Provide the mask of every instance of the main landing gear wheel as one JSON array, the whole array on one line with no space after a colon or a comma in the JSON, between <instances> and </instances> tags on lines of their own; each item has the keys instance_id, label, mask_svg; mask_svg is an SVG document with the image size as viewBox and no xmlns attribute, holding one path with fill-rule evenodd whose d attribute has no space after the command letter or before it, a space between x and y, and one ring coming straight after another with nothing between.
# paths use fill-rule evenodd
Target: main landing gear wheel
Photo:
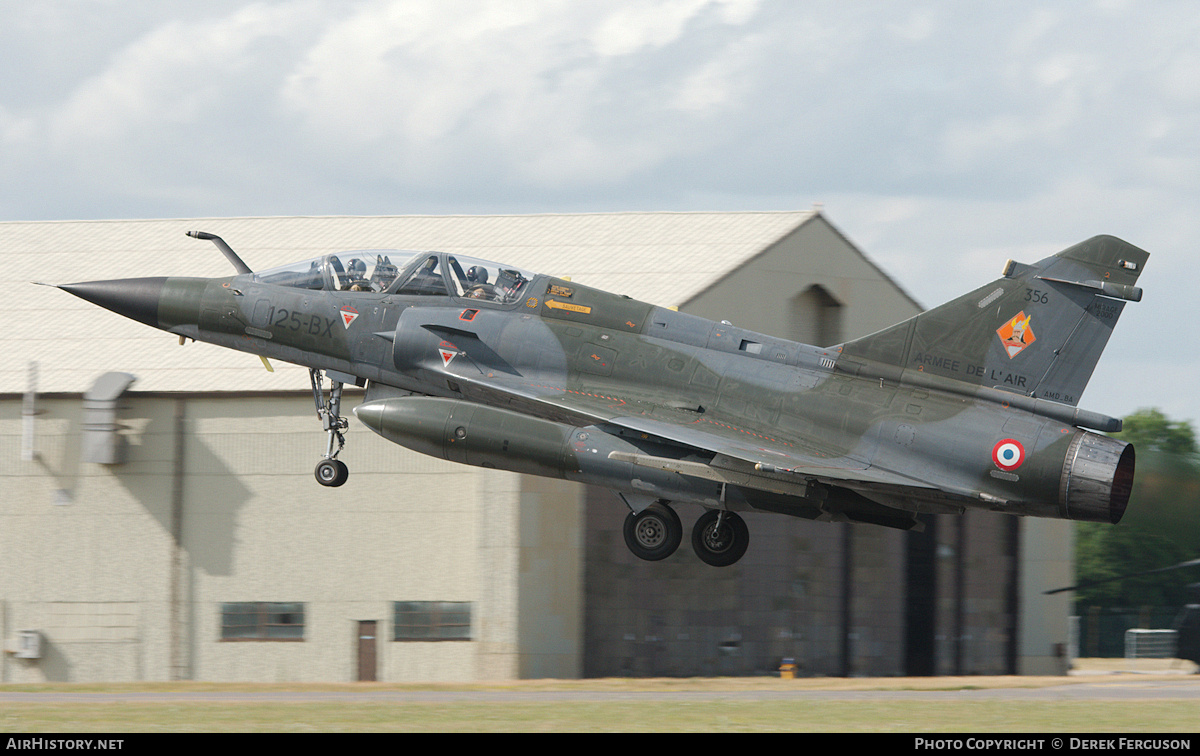
<instances>
[{"instance_id":1,"label":"main landing gear wheel","mask_svg":"<svg viewBox=\"0 0 1200 756\"><path fill-rule=\"evenodd\" d=\"M342 461L334 459L322 459L317 465L314 471L315 478L321 485L335 487L343 485L348 478L349 472L347 465Z\"/></svg>"},{"instance_id":2,"label":"main landing gear wheel","mask_svg":"<svg viewBox=\"0 0 1200 756\"><path fill-rule=\"evenodd\" d=\"M340 406L343 383L332 379L328 399L326 399L322 384L323 377L320 370L310 369L310 377L317 414L328 437L327 448L323 458L316 466L314 473L316 479L322 486L335 487L343 485L348 479L349 471L346 464L336 458L344 446L345 440L342 431L348 427L348 420L340 415Z\"/></svg>"},{"instance_id":3,"label":"main landing gear wheel","mask_svg":"<svg viewBox=\"0 0 1200 756\"><path fill-rule=\"evenodd\" d=\"M678 515L663 502L655 502L638 513L630 512L624 521L624 535L627 546L635 556L648 561L658 561L666 558L675 552L682 540L682 526Z\"/></svg>"},{"instance_id":4,"label":"main landing gear wheel","mask_svg":"<svg viewBox=\"0 0 1200 756\"><path fill-rule=\"evenodd\" d=\"M745 553L748 547L749 531L743 519L734 512L722 510L707 510L697 519L692 532L692 546L697 556L708 565L719 567L730 566L738 561Z\"/></svg>"}]
</instances>

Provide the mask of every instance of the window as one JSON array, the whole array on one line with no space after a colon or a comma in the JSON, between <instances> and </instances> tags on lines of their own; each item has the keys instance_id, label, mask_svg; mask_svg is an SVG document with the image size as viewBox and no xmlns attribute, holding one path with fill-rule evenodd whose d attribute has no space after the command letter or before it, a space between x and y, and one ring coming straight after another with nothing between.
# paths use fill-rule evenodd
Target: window
<instances>
[{"instance_id":1,"label":"window","mask_svg":"<svg viewBox=\"0 0 1200 756\"><path fill-rule=\"evenodd\" d=\"M394 602L393 641L450 641L471 639L471 602Z\"/></svg>"},{"instance_id":2,"label":"window","mask_svg":"<svg viewBox=\"0 0 1200 756\"><path fill-rule=\"evenodd\" d=\"M513 268L504 267L496 263L460 256L449 256L448 260L452 283L455 288L454 293L460 297L507 304L515 301L524 295L526 285L533 276L528 272ZM568 293L563 296L570 296L570 288L564 288Z\"/></svg>"},{"instance_id":3,"label":"window","mask_svg":"<svg viewBox=\"0 0 1200 756\"><path fill-rule=\"evenodd\" d=\"M337 291L378 292L386 290L393 282L398 274L398 269L391 259L391 255L361 252L329 255L328 260L332 289ZM403 255L398 255L403 263Z\"/></svg>"},{"instance_id":4,"label":"window","mask_svg":"<svg viewBox=\"0 0 1200 756\"><path fill-rule=\"evenodd\" d=\"M246 640L291 641L303 641L305 615L304 604L292 602L238 602L222 604L221 640L239 641Z\"/></svg>"},{"instance_id":5,"label":"window","mask_svg":"<svg viewBox=\"0 0 1200 756\"><path fill-rule=\"evenodd\" d=\"M448 292L441 272L438 255L431 255L413 269L393 293L403 295L423 295L448 296Z\"/></svg>"},{"instance_id":6,"label":"window","mask_svg":"<svg viewBox=\"0 0 1200 756\"><path fill-rule=\"evenodd\" d=\"M401 268L407 266L414 253L396 250L361 250L322 256L261 271L253 274L253 281L269 284L315 290L370 292L381 292L391 287Z\"/></svg>"}]
</instances>

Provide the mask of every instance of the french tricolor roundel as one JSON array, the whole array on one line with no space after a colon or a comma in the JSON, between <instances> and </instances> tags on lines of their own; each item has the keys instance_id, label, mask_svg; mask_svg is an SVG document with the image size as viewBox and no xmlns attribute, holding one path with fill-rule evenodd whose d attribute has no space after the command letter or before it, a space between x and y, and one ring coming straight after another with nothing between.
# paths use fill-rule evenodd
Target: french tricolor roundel
<instances>
[{"instance_id":1,"label":"french tricolor roundel","mask_svg":"<svg viewBox=\"0 0 1200 756\"><path fill-rule=\"evenodd\" d=\"M992 454L993 461L1000 470L1011 471L1020 467L1025 457L1025 450L1021 443L1013 439L1003 439L994 446Z\"/></svg>"}]
</instances>

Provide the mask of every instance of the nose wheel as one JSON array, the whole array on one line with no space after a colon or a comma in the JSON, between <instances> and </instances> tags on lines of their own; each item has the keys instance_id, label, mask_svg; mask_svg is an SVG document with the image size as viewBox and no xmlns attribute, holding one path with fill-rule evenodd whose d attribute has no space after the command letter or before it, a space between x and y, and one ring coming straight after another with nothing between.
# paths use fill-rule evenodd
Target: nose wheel
<instances>
[{"instance_id":1,"label":"nose wheel","mask_svg":"<svg viewBox=\"0 0 1200 756\"><path fill-rule=\"evenodd\" d=\"M310 369L310 377L317 414L328 437L327 448L323 458L316 466L314 473L317 482L324 486L335 487L343 485L348 478L349 472L347 465L336 458L346 443L342 431L348 428L348 420L340 415L340 406L343 383L330 378L331 385L327 397L324 390L322 372L316 369Z\"/></svg>"},{"instance_id":2,"label":"nose wheel","mask_svg":"<svg viewBox=\"0 0 1200 756\"><path fill-rule=\"evenodd\" d=\"M322 459L317 465L314 471L315 478L321 485L332 487L342 486L348 478L349 472L347 465L339 459Z\"/></svg>"}]
</instances>

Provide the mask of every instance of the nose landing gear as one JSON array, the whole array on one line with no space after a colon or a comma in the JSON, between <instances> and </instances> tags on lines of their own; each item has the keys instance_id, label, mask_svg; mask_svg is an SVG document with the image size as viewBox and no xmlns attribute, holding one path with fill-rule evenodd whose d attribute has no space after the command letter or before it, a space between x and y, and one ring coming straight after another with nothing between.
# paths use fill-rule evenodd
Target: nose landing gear
<instances>
[{"instance_id":1,"label":"nose landing gear","mask_svg":"<svg viewBox=\"0 0 1200 756\"><path fill-rule=\"evenodd\" d=\"M324 486L335 487L343 485L348 478L349 472L347 465L336 458L346 443L342 431L348 428L348 420L340 415L340 406L343 383L332 378L327 400L323 387L323 377L320 370L310 369L310 377L317 414L328 436L327 448L323 458L316 466L314 473L317 482ZM334 447L335 439L337 444L336 451Z\"/></svg>"}]
</instances>

